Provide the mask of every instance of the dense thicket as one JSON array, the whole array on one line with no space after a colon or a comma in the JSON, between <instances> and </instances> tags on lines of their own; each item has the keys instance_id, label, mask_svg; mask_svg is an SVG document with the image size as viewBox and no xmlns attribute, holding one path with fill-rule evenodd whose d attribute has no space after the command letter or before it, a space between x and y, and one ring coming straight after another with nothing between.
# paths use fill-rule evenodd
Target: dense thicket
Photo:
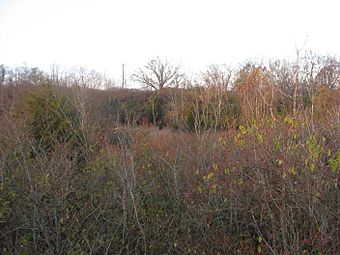
<instances>
[{"instance_id":1,"label":"dense thicket","mask_svg":"<svg viewBox=\"0 0 340 255\"><path fill-rule=\"evenodd\" d=\"M147 90L131 90L114 87L113 82L93 71L61 72L55 67L49 75L37 69L24 67L13 69L0 65L1 108L0 117L0 254L338 254L340 250L340 79L340 64L335 58L308 55L294 62L276 61L266 65L248 64L238 70L231 70L223 66L211 66L193 79L189 79L176 67L154 60L136 73L135 77Z\"/></svg>"}]
</instances>

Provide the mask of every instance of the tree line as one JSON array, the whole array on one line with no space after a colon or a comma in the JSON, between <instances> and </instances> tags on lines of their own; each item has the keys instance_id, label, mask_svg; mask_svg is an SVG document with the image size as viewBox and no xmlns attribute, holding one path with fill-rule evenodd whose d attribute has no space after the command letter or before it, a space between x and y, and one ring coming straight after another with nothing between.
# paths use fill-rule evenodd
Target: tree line
<instances>
[{"instance_id":1,"label":"tree line","mask_svg":"<svg viewBox=\"0 0 340 255\"><path fill-rule=\"evenodd\" d=\"M158 58L151 60L143 67L139 69L131 76L131 80L139 84L142 90L138 91L119 91L114 81L94 71L89 71L82 69L72 72L61 72L59 68L53 67L50 73L45 73L36 68L21 67L13 70L1 65L1 82L2 94L11 87L24 86L37 86L49 83L55 86L77 90L73 93L77 98L78 104L82 104L82 112L84 116L84 100L96 89L107 90L111 97L104 102L110 112L106 112L107 118L113 117L118 124L149 124L189 130L210 129L219 130L237 126L268 117L274 119L280 116L291 115L297 116L302 115L316 121L321 121L326 118L332 118L339 122L339 85L340 63L336 58L319 56L307 51L303 56L298 55L297 59L291 62L283 60L270 61L267 65L262 64L248 63L238 70L233 69L224 65L212 65L194 77L187 77L181 70L180 66L172 65L165 60ZM2 98L2 105L8 105L8 98ZM98 100L97 104L104 104Z\"/></svg>"}]
</instances>

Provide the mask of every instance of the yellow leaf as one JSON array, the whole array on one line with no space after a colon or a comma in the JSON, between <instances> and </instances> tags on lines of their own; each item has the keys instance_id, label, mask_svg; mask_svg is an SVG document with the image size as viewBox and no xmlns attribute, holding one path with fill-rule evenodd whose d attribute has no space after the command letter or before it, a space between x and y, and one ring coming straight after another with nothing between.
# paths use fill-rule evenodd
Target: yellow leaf
<instances>
[{"instance_id":1,"label":"yellow leaf","mask_svg":"<svg viewBox=\"0 0 340 255\"><path fill-rule=\"evenodd\" d=\"M214 176L214 172L213 174L212 172L208 174L205 179L207 180L211 180Z\"/></svg>"},{"instance_id":2,"label":"yellow leaf","mask_svg":"<svg viewBox=\"0 0 340 255\"><path fill-rule=\"evenodd\" d=\"M211 187L211 191L214 193L216 193L217 185L218 184L213 184Z\"/></svg>"}]
</instances>

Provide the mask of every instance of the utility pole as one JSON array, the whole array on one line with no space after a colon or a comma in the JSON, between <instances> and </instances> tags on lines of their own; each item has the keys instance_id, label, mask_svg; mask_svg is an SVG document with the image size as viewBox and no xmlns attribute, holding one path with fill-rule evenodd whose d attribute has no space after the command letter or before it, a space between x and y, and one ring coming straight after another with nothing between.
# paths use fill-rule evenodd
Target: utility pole
<instances>
[{"instance_id":1,"label":"utility pole","mask_svg":"<svg viewBox=\"0 0 340 255\"><path fill-rule=\"evenodd\" d=\"M124 63L122 65L122 87L124 90L125 84L125 76Z\"/></svg>"},{"instance_id":2,"label":"utility pole","mask_svg":"<svg viewBox=\"0 0 340 255\"><path fill-rule=\"evenodd\" d=\"M4 92L5 78L6 72L5 67L0 67L1 68L0 72L1 71L0 83L1 87L1 109L0 113L2 111L4 111Z\"/></svg>"}]
</instances>

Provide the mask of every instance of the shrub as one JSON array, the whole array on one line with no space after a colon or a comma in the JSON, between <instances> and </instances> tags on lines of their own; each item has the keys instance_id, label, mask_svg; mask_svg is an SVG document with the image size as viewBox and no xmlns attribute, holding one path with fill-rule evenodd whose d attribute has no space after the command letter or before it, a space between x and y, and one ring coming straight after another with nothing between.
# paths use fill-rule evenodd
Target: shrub
<instances>
[{"instance_id":1,"label":"shrub","mask_svg":"<svg viewBox=\"0 0 340 255\"><path fill-rule=\"evenodd\" d=\"M24 100L24 104L22 107L22 115L18 116L25 116L26 118L29 129L35 140L37 149L43 152L49 152L54 148L56 144L70 143L76 146L80 146L80 137L78 134L78 125L77 114L66 96L56 94L50 85L46 85L33 92L29 93Z\"/></svg>"}]
</instances>

